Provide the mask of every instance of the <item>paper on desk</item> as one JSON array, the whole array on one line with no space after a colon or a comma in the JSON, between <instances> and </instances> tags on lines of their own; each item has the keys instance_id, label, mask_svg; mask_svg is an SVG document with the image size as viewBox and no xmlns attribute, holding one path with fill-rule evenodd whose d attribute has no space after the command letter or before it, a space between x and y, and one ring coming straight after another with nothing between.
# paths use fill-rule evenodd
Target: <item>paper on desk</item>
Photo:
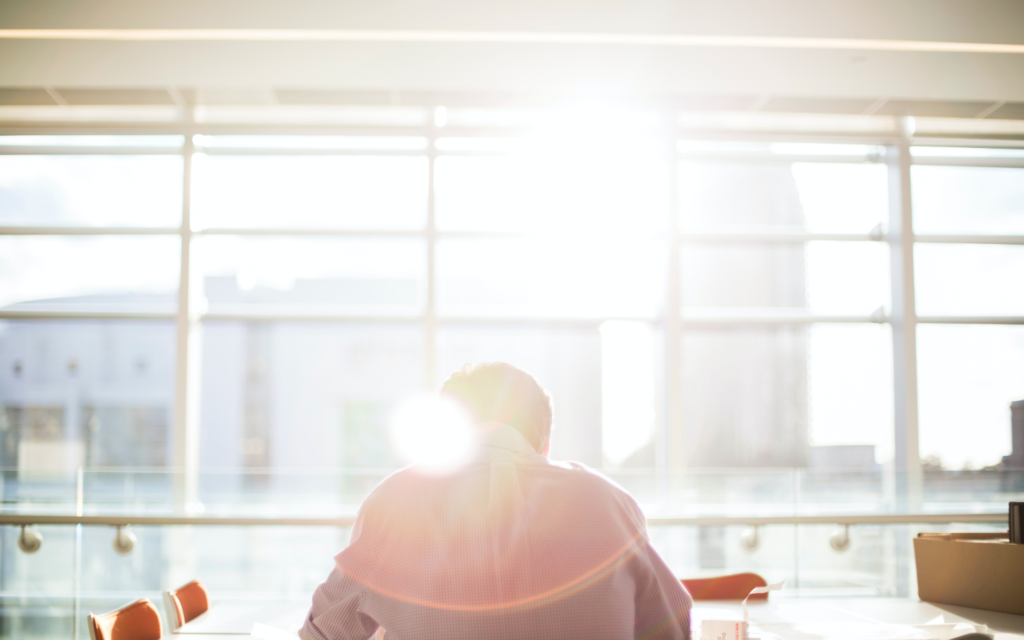
<instances>
[{"instance_id":1,"label":"paper on desk","mask_svg":"<svg viewBox=\"0 0 1024 640\"><path fill-rule=\"evenodd\" d=\"M258 623L254 623L251 633L252 640L298 640L298 635L296 631L285 630Z\"/></svg>"},{"instance_id":2,"label":"paper on desk","mask_svg":"<svg viewBox=\"0 0 1024 640\"><path fill-rule=\"evenodd\" d=\"M990 635L987 625L964 622L954 623L946 623L942 614L935 618L921 625L913 625L914 627L928 632L935 636L939 640L949 640L965 634L975 632Z\"/></svg>"},{"instance_id":3,"label":"paper on desk","mask_svg":"<svg viewBox=\"0 0 1024 640\"><path fill-rule=\"evenodd\" d=\"M749 633L750 637L759 637L763 640L933 640L939 640L936 636L928 631L916 628L910 625L904 625L864 622L818 622L805 624L784 623L751 625Z\"/></svg>"},{"instance_id":4,"label":"paper on desk","mask_svg":"<svg viewBox=\"0 0 1024 640\"><path fill-rule=\"evenodd\" d=\"M757 587L751 590L743 601L742 604L743 622L746 623L749 621L747 607L747 602L750 596L755 594L768 593L769 591L781 589L785 581L783 580L778 582L767 585L763 587Z\"/></svg>"},{"instance_id":5,"label":"paper on desk","mask_svg":"<svg viewBox=\"0 0 1024 640\"><path fill-rule=\"evenodd\" d=\"M712 619L706 618L700 621L701 640L748 640L749 636L748 629L748 621L747 600L751 595L781 589L784 581L783 581L752 589L742 603L742 620L732 620L733 614L728 614L724 619Z\"/></svg>"}]
</instances>

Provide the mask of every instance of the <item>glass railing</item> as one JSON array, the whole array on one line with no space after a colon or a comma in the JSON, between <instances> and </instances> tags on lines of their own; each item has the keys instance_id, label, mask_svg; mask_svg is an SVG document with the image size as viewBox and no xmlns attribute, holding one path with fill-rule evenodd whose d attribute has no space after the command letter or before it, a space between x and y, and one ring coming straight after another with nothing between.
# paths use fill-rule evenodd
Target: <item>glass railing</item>
<instances>
[{"instance_id":1,"label":"glass railing","mask_svg":"<svg viewBox=\"0 0 1024 640\"><path fill-rule=\"evenodd\" d=\"M0 537L0 638L86 638L85 613L110 610L143 596L160 605L160 591L200 577L210 589L215 602L265 600L306 600L331 569L333 556L347 544L351 520L364 496L391 470L303 471L202 471L192 475L153 469L84 469L68 476L32 477L3 470ZM606 473L636 496L650 518L653 544L678 576L695 577L754 570L770 580L787 579L785 590L776 596L913 596L916 592L911 537L922 531L1005 531L1006 503L1024 500L1024 472L996 471L924 473L919 483L884 470L825 472L804 469L691 471L679 475L620 469ZM22 527L11 520L47 516L68 517L67 524L36 523L26 529L42 535L42 545L32 554L18 549ZM126 554L114 549L115 525L127 523L134 543ZM185 523L164 524L161 519L183 517Z\"/></svg>"},{"instance_id":2,"label":"glass railing","mask_svg":"<svg viewBox=\"0 0 1024 640\"><path fill-rule=\"evenodd\" d=\"M650 469L607 469L600 471L630 492L650 516L722 516L917 513L974 513L1004 511L1008 501L1024 497L1024 470L1003 470L923 472L916 480L881 469L868 470L764 469L703 469L660 474ZM351 517L371 490L394 469L300 470L204 470L188 475L175 470L88 468L62 475L28 475L0 467L0 513L77 513L100 515L185 515L271 517Z\"/></svg>"}]
</instances>

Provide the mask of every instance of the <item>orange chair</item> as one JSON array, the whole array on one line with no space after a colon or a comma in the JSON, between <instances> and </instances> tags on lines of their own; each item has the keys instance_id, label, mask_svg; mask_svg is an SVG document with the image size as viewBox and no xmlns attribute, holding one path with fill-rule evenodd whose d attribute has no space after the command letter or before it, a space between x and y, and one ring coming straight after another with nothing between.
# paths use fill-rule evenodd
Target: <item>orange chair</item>
<instances>
[{"instance_id":1,"label":"orange chair","mask_svg":"<svg viewBox=\"0 0 1024 640\"><path fill-rule=\"evenodd\" d=\"M209 609L209 601L208 592L203 584L196 579L173 591L164 592L164 603L172 632L194 619Z\"/></svg>"},{"instance_id":2,"label":"orange chair","mask_svg":"<svg viewBox=\"0 0 1024 640\"><path fill-rule=\"evenodd\" d=\"M757 587L767 586L766 580L759 575L752 573L735 574L701 579L683 579L682 583L695 601L704 600L742 600L747 597L751 590ZM750 601L768 600L768 593L750 595Z\"/></svg>"},{"instance_id":3,"label":"orange chair","mask_svg":"<svg viewBox=\"0 0 1024 640\"><path fill-rule=\"evenodd\" d=\"M98 615L88 614L88 627L91 640L160 640L162 636L162 627L160 615L156 607L147 599L142 599L110 613Z\"/></svg>"}]
</instances>

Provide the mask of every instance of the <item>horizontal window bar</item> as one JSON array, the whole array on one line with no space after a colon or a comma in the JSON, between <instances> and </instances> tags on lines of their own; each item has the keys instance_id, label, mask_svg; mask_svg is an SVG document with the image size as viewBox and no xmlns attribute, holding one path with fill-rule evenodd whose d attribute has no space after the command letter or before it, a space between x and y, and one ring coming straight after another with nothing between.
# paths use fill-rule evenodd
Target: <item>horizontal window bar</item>
<instances>
[{"instance_id":1,"label":"horizontal window bar","mask_svg":"<svg viewBox=\"0 0 1024 640\"><path fill-rule=\"evenodd\" d=\"M191 230L192 236L210 235L265 236L327 236L350 237L393 237L397 238L426 237L427 233L425 229L353 229L331 228L207 228ZM53 236L140 235L178 235L182 230L178 227L140 227L54 226L0 225L0 236L11 235ZM552 234L512 232L466 231L442 231L435 234L440 237L491 237L510 238L548 237ZM572 238L579 239L578 233Z\"/></svg>"},{"instance_id":2,"label":"horizontal window bar","mask_svg":"<svg viewBox=\"0 0 1024 640\"><path fill-rule=\"evenodd\" d=\"M483 149L476 150L472 149L435 151L436 157L451 157L455 156L462 157L507 157L519 155L524 156L538 156L540 153L537 149L524 149L518 150L503 150L495 149L493 150Z\"/></svg>"},{"instance_id":3,"label":"horizontal window bar","mask_svg":"<svg viewBox=\"0 0 1024 640\"><path fill-rule=\"evenodd\" d=\"M962 324L985 325L1024 325L1024 316L917 316L917 324Z\"/></svg>"},{"instance_id":4,"label":"horizontal window bar","mask_svg":"<svg viewBox=\"0 0 1024 640\"><path fill-rule=\"evenodd\" d=\"M17 121L1 121L0 126L0 135L231 135L260 136L269 135L292 136L392 136L403 137L414 136L432 138L442 135L461 137L527 135L532 131L522 126L496 127L470 127L449 126L442 129L421 125L403 126L390 124L377 126L370 125L291 124L209 123L191 124L167 123L100 123Z\"/></svg>"},{"instance_id":5,"label":"horizontal window bar","mask_svg":"<svg viewBox=\"0 0 1024 640\"><path fill-rule=\"evenodd\" d=\"M1010 148L977 147L955 146L914 145L910 147L911 158L1003 158L1024 159L1024 149Z\"/></svg>"},{"instance_id":6,"label":"horizontal window bar","mask_svg":"<svg viewBox=\"0 0 1024 640\"><path fill-rule=\"evenodd\" d=\"M680 240L685 243L800 243L816 241L849 241L853 242L868 241L882 241L886 239L885 235L879 230L866 233L824 233L793 230L772 230L762 229L747 231L739 230L690 230L682 231L679 236Z\"/></svg>"},{"instance_id":7,"label":"horizontal window bar","mask_svg":"<svg viewBox=\"0 0 1024 640\"><path fill-rule=\"evenodd\" d=\"M684 326L704 326L727 325L733 326L754 325L777 325L831 323L887 323L888 319L881 309L871 314L815 314L789 310L781 310L776 313L766 309L747 310L732 312L722 309L710 310L703 312L692 309L683 309L681 320Z\"/></svg>"},{"instance_id":8,"label":"horizontal window bar","mask_svg":"<svg viewBox=\"0 0 1024 640\"><path fill-rule=\"evenodd\" d=\"M884 157L877 156L837 155L768 154L734 153L689 152L679 153L680 159L713 162L741 162L745 163L756 162L788 164L797 163L839 163L848 164L877 163L884 162Z\"/></svg>"},{"instance_id":9,"label":"horizontal window bar","mask_svg":"<svg viewBox=\"0 0 1024 640\"><path fill-rule=\"evenodd\" d=\"M422 315L362 315L354 313L341 313L306 311L285 311L264 308L251 310L213 311L201 315L199 319L205 321L320 322L372 323L379 322L423 322L427 319ZM604 317L596 318L548 317L468 316L452 317L439 316L433 320L440 325L456 325L460 324L481 325L514 325L518 326L531 325L567 327L595 328L607 321L622 321L660 323L661 319L629 317Z\"/></svg>"},{"instance_id":10,"label":"horizontal window bar","mask_svg":"<svg viewBox=\"0 0 1024 640\"><path fill-rule=\"evenodd\" d=\"M963 147L979 149L989 148L1012 149L1019 149L1024 150L1024 140L1018 139L995 139L973 138L965 136L961 137L912 137L911 146L940 147Z\"/></svg>"},{"instance_id":11,"label":"horizontal window bar","mask_svg":"<svg viewBox=\"0 0 1024 640\"><path fill-rule=\"evenodd\" d=\"M789 516L685 517L653 516L646 518L650 526L722 526L819 524L850 525L987 523L1005 524L1008 520L1006 512L993 513L905 514L852 514ZM174 525L239 526L313 526L346 527L353 525L356 517L315 518L209 517L171 516L89 516L39 514L0 514L0 525L61 525L150 526Z\"/></svg>"},{"instance_id":12,"label":"horizontal window bar","mask_svg":"<svg viewBox=\"0 0 1024 640\"><path fill-rule=\"evenodd\" d=\"M485 324L490 325L540 326L578 328L597 328L603 323L611 321L642 322L656 325L662 322L662 318L636 317L561 317L497 316L438 316L435 321L441 325L458 325L462 324L475 325Z\"/></svg>"},{"instance_id":13,"label":"horizontal window bar","mask_svg":"<svg viewBox=\"0 0 1024 640\"><path fill-rule=\"evenodd\" d=\"M754 230L691 230L679 232L679 240L686 244L717 243L800 243L820 241L860 242L887 241L889 237L876 231L867 233L829 233L762 229ZM426 229L350 229L328 228L206 228L192 230L191 235L287 236L386 237L404 238L427 237ZM75 226L43 226L9 225L0 227L0 236L84 236L127 235L131 236L178 235L182 230L178 227ZM915 242L926 243L1024 245L1024 235L926 234L914 236ZM436 232L436 237L471 238L548 238L559 235L545 232L497 231L441 231ZM566 234L567 238L576 241L587 238L587 233ZM641 232L634 235L651 236L655 235Z\"/></svg>"},{"instance_id":14,"label":"horizontal window bar","mask_svg":"<svg viewBox=\"0 0 1024 640\"><path fill-rule=\"evenodd\" d=\"M311 310L307 311L290 309L275 310L263 308L249 310L241 309L226 311L212 311L200 315L198 319L202 321L276 322L334 322L375 324L380 323L402 323L421 322L425 319L420 315L388 315L384 314L364 315L356 313L349 313Z\"/></svg>"},{"instance_id":15,"label":"horizontal window bar","mask_svg":"<svg viewBox=\"0 0 1024 640\"><path fill-rule=\"evenodd\" d=\"M269 149L350 150L390 150L425 151L429 145L428 137L418 136L284 136L280 135L268 136L211 136L197 135L192 138L196 149L210 149L214 151L232 149L250 149L265 150Z\"/></svg>"},{"instance_id":16,"label":"horizontal window bar","mask_svg":"<svg viewBox=\"0 0 1024 640\"><path fill-rule=\"evenodd\" d=\"M322 156L427 156L428 150L394 149L336 149L296 148L277 148L273 147L257 148L245 148L241 147L227 148L214 148L197 149L195 153L204 153L208 155L229 156Z\"/></svg>"},{"instance_id":17,"label":"horizontal window bar","mask_svg":"<svg viewBox=\"0 0 1024 640\"><path fill-rule=\"evenodd\" d=\"M686 311L679 320L685 326L791 325L841 323L888 323L890 318L879 314L863 315L834 315L785 313L766 315L760 310L757 315L712 313L705 314ZM201 315L198 319L204 321L394 323L423 322L426 318L421 315L366 315L339 313L246 310L227 312L212 312ZM88 309L63 306L51 308L43 307L0 309L0 320L166 320L175 318L175 311L151 309ZM440 316L434 320L439 324L529 325L595 327L605 322L612 321L644 322L659 326L663 322L663 318L617 317L585 318L519 317L448 317ZM925 324L1024 325L1024 316L918 316L917 323Z\"/></svg>"},{"instance_id":18,"label":"horizontal window bar","mask_svg":"<svg viewBox=\"0 0 1024 640\"><path fill-rule=\"evenodd\" d=\"M975 157L945 157L917 156L912 159L912 165L945 166L983 167L1002 168L1024 168L1024 158Z\"/></svg>"},{"instance_id":19,"label":"horizontal window bar","mask_svg":"<svg viewBox=\"0 0 1024 640\"><path fill-rule=\"evenodd\" d=\"M1024 235L983 235L961 234L915 234L914 241L920 243L939 243L962 244L993 244L1016 245L1024 245Z\"/></svg>"},{"instance_id":20,"label":"horizontal window bar","mask_svg":"<svg viewBox=\"0 0 1024 640\"><path fill-rule=\"evenodd\" d=\"M424 322L424 315L378 314L365 314L311 310L264 308L215 310L200 315L197 319L203 321L392 323ZM686 326L704 326L727 325L731 326L833 323L886 323L888 318L878 313L867 315L828 315L785 312L776 314L760 309L752 313L724 313L718 310L706 313L685 311L679 320ZM174 319L174 310L147 308L129 309L86 307L71 305L42 305L27 307L19 305L0 310L0 320L153 319ZM498 325L570 327L593 328L609 321L645 322L655 325L663 324L663 318L623 316L607 317L452 316L439 316L434 320L441 325ZM970 324L1024 324L1024 318L981 318L943 319L919 319L920 322L958 322Z\"/></svg>"},{"instance_id":21,"label":"horizontal window bar","mask_svg":"<svg viewBox=\"0 0 1024 640\"><path fill-rule=\"evenodd\" d=\"M428 233L426 229L355 229L333 228L239 228L212 227L192 230L192 235L283 236L328 236L351 237L427 237ZM434 232L434 236L440 238L485 238L508 239L563 239L567 242L577 243L591 239L607 239L607 233L582 231L556 231L552 232L538 231L463 231L439 230ZM656 232L642 231L615 230L615 238L646 238L657 242L662 236Z\"/></svg>"},{"instance_id":22,"label":"horizontal window bar","mask_svg":"<svg viewBox=\"0 0 1024 640\"><path fill-rule=\"evenodd\" d=\"M206 235L270 236L328 236L351 237L423 237L427 234L425 230L382 230L364 229L284 228L206 228L191 231L193 236Z\"/></svg>"},{"instance_id":23,"label":"horizontal window bar","mask_svg":"<svg viewBox=\"0 0 1024 640\"><path fill-rule=\"evenodd\" d=\"M70 308L63 305L59 306L55 305L51 308L40 306L21 308L12 308L0 309L0 320L174 320L177 314L174 310L160 309L130 309Z\"/></svg>"},{"instance_id":24,"label":"horizontal window bar","mask_svg":"<svg viewBox=\"0 0 1024 640\"><path fill-rule=\"evenodd\" d=\"M144 147L84 146L11 146L0 145L0 155L182 155L182 148L158 147Z\"/></svg>"},{"instance_id":25,"label":"horizontal window bar","mask_svg":"<svg viewBox=\"0 0 1024 640\"><path fill-rule=\"evenodd\" d=\"M11 235L58 236L69 235L178 235L181 231L179 227L128 227L54 226L0 226L0 236Z\"/></svg>"}]
</instances>

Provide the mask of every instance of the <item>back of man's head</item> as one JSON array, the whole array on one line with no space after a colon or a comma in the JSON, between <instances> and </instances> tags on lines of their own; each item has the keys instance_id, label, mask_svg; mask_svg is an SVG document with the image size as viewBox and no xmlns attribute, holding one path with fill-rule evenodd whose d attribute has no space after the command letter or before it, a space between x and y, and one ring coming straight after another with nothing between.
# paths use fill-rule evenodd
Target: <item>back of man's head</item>
<instances>
[{"instance_id":1,"label":"back of man's head","mask_svg":"<svg viewBox=\"0 0 1024 640\"><path fill-rule=\"evenodd\" d=\"M497 362L465 367L451 376L442 387L441 395L455 400L467 409L476 422L500 422L513 427L519 431L538 452L545 452L549 441L552 418L552 407L550 397L532 376L519 368L506 363Z\"/></svg>"}]
</instances>

